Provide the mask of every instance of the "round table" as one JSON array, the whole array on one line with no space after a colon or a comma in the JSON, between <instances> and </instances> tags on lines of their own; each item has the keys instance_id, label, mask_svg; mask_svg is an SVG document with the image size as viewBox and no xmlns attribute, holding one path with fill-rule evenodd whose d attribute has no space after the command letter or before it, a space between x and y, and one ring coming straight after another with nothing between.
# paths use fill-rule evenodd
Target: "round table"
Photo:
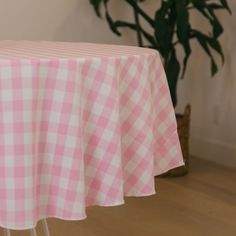
<instances>
[{"instance_id":1,"label":"round table","mask_svg":"<svg viewBox=\"0 0 236 236\"><path fill-rule=\"evenodd\" d=\"M151 49L123 46L82 43L50 42L18 41L0 41L0 226L10 229L27 229L35 227L38 220L53 217L69 220L80 220L86 217L86 206L96 205L105 206L112 206L124 204L124 196L147 196L155 193L154 182L154 176L161 174L171 169L184 164L178 138L174 111L171 100L166 78L158 52Z\"/></svg>"}]
</instances>

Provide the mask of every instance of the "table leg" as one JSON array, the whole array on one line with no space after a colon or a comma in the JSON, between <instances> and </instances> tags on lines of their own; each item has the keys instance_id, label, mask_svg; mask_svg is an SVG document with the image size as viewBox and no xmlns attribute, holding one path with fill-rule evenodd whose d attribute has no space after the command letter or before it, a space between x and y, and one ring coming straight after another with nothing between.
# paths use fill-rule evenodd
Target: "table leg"
<instances>
[{"instance_id":1,"label":"table leg","mask_svg":"<svg viewBox=\"0 0 236 236\"><path fill-rule=\"evenodd\" d=\"M30 236L37 236L37 234L35 228L31 229L30 230Z\"/></svg>"},{"instance_id":2,"label":"table leg","mask_svg":"<svg viewBox=\"0 0 236 236\"><path fill-rule=\"evenodd\" d=\"M43 221L42 219L43 228L44 236L50 236L48 225L46 219L44 219ZM6 236L11 236L11 233L9 229L5 229L4 227L3 231L3 235ZM37 233L35 228L31 229L30 230L30 236L37 236Z\"/></svg>"},{"instance_id":3,"label":"table leg","mask_svg":"<svg viewBox=\"0 0 236 236\"><path fill-rule=\"evenodd\" d=\"M3 229L3 235L6 236L11 236L11 233L9 229Z\"/></svg>"},{"instance_id":4,"label":"table leg","mask_svg":"<svg viewBox=\"0 0 236 236\"><path fill-rule=\"evenodd\" d=\"M46 219L45 219L43 220L42 220L44 235L46 236L50 236L48 225Z\"/></svg>"}]
</instances>

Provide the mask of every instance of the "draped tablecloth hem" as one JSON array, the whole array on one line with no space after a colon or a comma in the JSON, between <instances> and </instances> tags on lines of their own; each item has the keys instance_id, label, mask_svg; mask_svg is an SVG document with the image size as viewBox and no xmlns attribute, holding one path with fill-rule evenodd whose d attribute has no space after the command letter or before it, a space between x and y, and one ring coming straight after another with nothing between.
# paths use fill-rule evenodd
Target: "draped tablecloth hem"
<instances>
[{"instance_id":1,"label":"draped tablecloth hem","mask_svg":"<svg viewBox=\"0 0 236 236\"><path fill-rule=\"evenodd\" d=\"M168 172L168 171L178 167L184 166L185 165L184 161L179 161L179 162L174 164L170 166L167 167L169 168L160 169L162 170L158 169L158 170L154 172L154 176L157 176L165 173Z\"/></svg>"},{"instance_id":2,"label":"draped tablecloth hem","mask_svg":"<svg viewBox=\"0 0 236 236\"><path fill-rule=\"evenodd\" d=\"M0 222L0 227L7 229L14 230L28 230L36 227L39 222L40 221L44 219L52 218L64 220L69 221L74 221L85 220L87 217L86 213L84 214L79 215L81 216L73 217L69 217L61 216L56 214L52 214L42 215L37 218L38 219L33 222L35 223L30 224L27 226L20 227L13 225L7 225L3 223ZM122 200L114 202L110 204L102 203L98 203L90 204L86 205L85 210L90 207L96 207L94 206L101 207L108 207L121 206L125 204L125 202L124 198L128 197L144 197L151 196L157 193L154 191L149 193L131 194L126 194Z\"/></svg>"},{"instance_id":3,"label":"draped tablecloth hem","mask_svg":"<svg viewBox=\"0 0 236 236\"><path fill-rule=\"evenodd\" d=\"M182 151L178 137L178 132L176 128L174 131L170 133L167 137L161 137L160 139L161 141L157 144L156 145L158 146L156 154L157 159L155 157L154 161L158 160L157 161L154 166L154 172L153 170L154 176L155 176L163 174L172 169L185 165L182 155Z\"/></svg>"},{"instance_id":4,"label":"draped tablecloth hem","mask_svg":"<svg viewBox=\"0 0 236 236\"><path fill-rule=\"evenodd\" d=\"M39 222L39 221L49 218L53 218L58 219L71 221L82 220L86 219L88 217L85 215L81 215L81 217L71 218L68 217L68 218L63 217L54 215L48 215L46 216L42 216L37 219L34 224L32 224L28 226L23 227L11 226L3 224L0 221L0 227L5 228L3 229L16 230L29 230L35 228L36 228L36 227Z\"/></svg>"},{"instance_id":5,"label":"draped tablecloth hem","mask_svg":"<svg viewBox=\"0 0 236 236\"><path fill-rule=\"evenodd\" d=\"M69 221L74 221L85 220L87 217L86 213L84 214L82 214L75 217L67 217L56 214L52 214L42 215L37 218L33 223L26 226L23 226L19 227L15 225L7 225L5 224L0 222L0 227L7 229L14 230L28 230L36 227L39 222L40 221L46 219L51 218ZM85 210L89 207L97 206L102 207L109 207L120 206L125 204L125 200L123 198L122 200L114 202L110 204L102 203L98 203L90 204L86 205ZM150 192L149 194L142 194L142 193L138 195L134 194L128 194L123 197L143 197L150 196L156 194L155 190L154 192Z\"/></svg>"}]
</instances>

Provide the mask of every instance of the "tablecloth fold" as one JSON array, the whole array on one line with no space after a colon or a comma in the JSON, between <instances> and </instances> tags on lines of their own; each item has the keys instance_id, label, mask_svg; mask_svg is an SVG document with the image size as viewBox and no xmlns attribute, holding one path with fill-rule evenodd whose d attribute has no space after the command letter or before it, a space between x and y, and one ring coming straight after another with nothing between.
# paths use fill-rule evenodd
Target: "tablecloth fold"
<instances>
[{"instance_id":1,"label":"tablecloth fold","mask_svg":"<svg viewBox=\"0 0 236 236\"><path fill-rule=\"evenodd\" d=\"M183 161L177 133L175 116L171 101L165 74L158 54L152 50L148 50L143 53L133 55L93 57L45 58L0 58L0 226L12 229L24 229L33 227L39 219L50 217L56 217L69 220L82 219L86 217L86 206L94 205L109 206L123 204L125 196L145 196L155 193L154 182L154 176L173 168L183 165Z\"/></svg>"}]
</instances>

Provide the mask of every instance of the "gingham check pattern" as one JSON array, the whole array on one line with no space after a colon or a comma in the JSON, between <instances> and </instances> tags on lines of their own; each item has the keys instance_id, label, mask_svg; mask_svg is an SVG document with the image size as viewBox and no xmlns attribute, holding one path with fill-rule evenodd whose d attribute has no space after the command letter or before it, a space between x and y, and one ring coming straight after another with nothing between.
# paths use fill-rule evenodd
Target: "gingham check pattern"
<instances>
[{"instance_id":1,"label":"gingham check pattern","mask_svg":"<svg viewBox=\"0 0 236 236\"><path fill-rule=\"evenodd\" d=\"M1 41L0 46L0 225L6 228L15 229L33 228L39 219L50 217L55 217L72 220L86 218L85 207L91 205L112 206L122 204L125 196L145 196L155 193L153 177L177 166L184 165L176 129L176 122L165 75L159 55L156 51L144 48L80 43L64 43L15 41Z\"/></svg>"}]
</instances>

